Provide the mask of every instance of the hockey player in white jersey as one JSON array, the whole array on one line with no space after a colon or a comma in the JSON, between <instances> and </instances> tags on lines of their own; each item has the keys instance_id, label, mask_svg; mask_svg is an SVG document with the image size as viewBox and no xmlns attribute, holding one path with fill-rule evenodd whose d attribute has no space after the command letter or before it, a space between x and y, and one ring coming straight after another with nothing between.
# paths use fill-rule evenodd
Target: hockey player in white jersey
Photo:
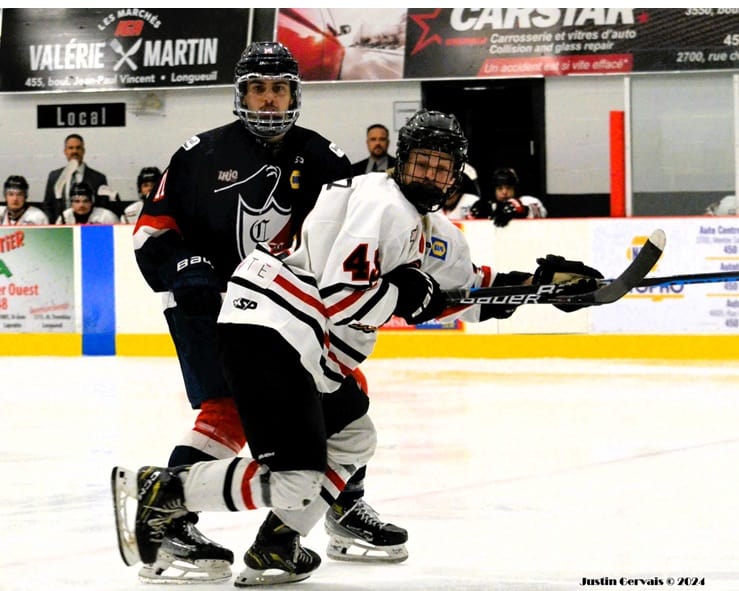
<instances>
[{"instance_id":1,"label":"hockey player in white jersey","mask_svg":"<svg viewBox=\"0 0 739 591\"><path fill-rule=\"evenodd\" d=\"M60 215L56 221L56 225L95 224L110 225L119 223L119 217L115 215L112 211L104 207L99 207L95 205L95 194L90 184L82 182L74 185L70 191L70 198L72 206L64 210Z\"/></svg>"},{"instance_id":2,"label":"hockey player in white jersey","mask_svg":"<svg viewBox=\"0 0 739 591\"><path fill-rule=\"evenodd\" d=\"M4 184L4 193L5 205L0 207L0 225L48 225L49 221L47 215L39 208L29 205L27 201L29 185L25 177L18 175L11 175L6 180Z\"/></svg>"},{"instance_id":3,"label":"hockey player in white jersey","mask_svg":"<svg viewBox=\"0 0 739 591\"><path fill-rule=\"evenodd\" d=\"M391 175L370 174L327 184L303 226L299 248L283 259L258 248L241 262L230 280L219 319L222 338L224 370L240 414L252 456L206 462L175 468L145 466L136 472L119 467L113 468L112 478L120 552L126 564L154 561L168 522L190 511L232 511L268 507L272 508L244 558L246 566L234 583L239 587L295 581L307 578L321 564L319 555L301 545L300 537L309 533L359 465L364 465L374 452L376 438L365 399L340 387L345 377L372 352L378 329L394 314L413 324L439 317L464 314L468 321L510 316L514 309L491 305L448 309L443 290L496 284L558 281L552 268L531 272L500 273L473 265L463 233L438 210L459 181L468 143L455 117L423 109L400 130L397 165ZM126 497L138 499L134 527L126 521ZM565 260L584 272L578 274L586 291L593 269ZM332 535L350 541L352 537L339 520Z\"/></svg>"}]
</instances>

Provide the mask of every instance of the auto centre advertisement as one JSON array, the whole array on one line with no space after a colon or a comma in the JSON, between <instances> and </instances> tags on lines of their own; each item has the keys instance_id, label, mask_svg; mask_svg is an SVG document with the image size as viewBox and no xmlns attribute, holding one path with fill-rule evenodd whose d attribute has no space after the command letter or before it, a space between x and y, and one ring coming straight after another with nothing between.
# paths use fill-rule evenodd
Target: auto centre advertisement
<instances>
[{"instance_id":1,"label":"auto centre advertisement","mask_svg":"<svg viewBox=\"0 0 739 591\"><path fill-rule=\"evenodd\" d=\"M0 42L0 91L66 91L225 85L232 84L234 67L246 44L249 21L249 9L216 9L67 8L61 9L39 8L24 9L6 8L2 10L2 35Z\"/></svg>"},{"instance_id":2,"label":"auto centre advertisement","mask_svg":"<svg viewBox=\"0 0 739 591\"><path fill-rule=\"evenodd\" d=\"M593 220L592 239L600 244L612 245L607 249L593 248L599 254L595 266L600 269L624 269L654 229L658 226L664 230L667 238L664 253L648 276L655 277L675 275L735 271L739 270L739 219L728 217L685 218L634 219L628 224L612 223L613 220ZM739 284L735 282L718 282L713 283L636 288L615 304L590 308L590 332L594 334L618 333L633 334L716 334L739 335Z\"/></svg>"},{"instance_id":3,"label":"auto centre advertisement","mask_svg":"<svg viewBox=\"0 0 739 591\"><path fill-rule=\"evenodd\" d=\"M23 333L75 333L75 303L73 228L58 228L19 226L11 226L0 230L0 332Z\"/></svg>"}]
</instances>

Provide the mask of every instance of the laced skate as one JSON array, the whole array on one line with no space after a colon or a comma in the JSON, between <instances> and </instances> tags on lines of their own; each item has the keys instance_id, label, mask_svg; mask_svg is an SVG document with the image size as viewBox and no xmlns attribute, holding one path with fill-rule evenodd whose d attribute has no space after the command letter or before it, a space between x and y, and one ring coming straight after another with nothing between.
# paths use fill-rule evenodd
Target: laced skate
<instances>
[{"instance_id":1,"label":"laced skate","mask_svg":"<svg viewBox=\"0 0 739 591\"><path fill-rule=\"evenodd\" d=\"M206 537L195 526L199 517L193 513L188 513L186 516L172 520L167 528L155 562L150 565L144 565L139 572L139 577L142 582L153 583L169 582L186 583L222 582L230 579L232 574L230 567L234 560L234 553Z\"/></svg>"},{"instance_id":2,"label":"laced skate","mask_svg":"<svg viewBox=\"0 0 739 591\"><path fill-rule=\"evenodd\" d=\"M156 560L158 551L163 542L167 527L173 519L184 516L188 512L184 506L184 498L182 484L175 472L167 468L147 467L141 468L137 473L121 467L115 467L112 472L111 479L118 543L121 557L126 565L131 566L140 561L152 565ZM133 522L129 518L129 502L132 498L138 501Z\"/></svg>"},{"instance_id":3,"label":"laced skate","mask_svg":"<svg viewBox=\"0 0 739 591\"><path fill-rule=\"evenodd\" d=\"M236 587L247 587L257 585L273 585L300 581L308 578L321 562L320 557L313 551L302 546L299 534L281 522L271 511L261 527L254 543L244 555L246 567L237 577L234 583Z\"/></svg>"},{"instance_id":4,"label":"laced skate","mask_svg":"<svg viewBox=\"0 0 739 591\"><path fill-rule=\"evenodd\" d=\"M401 562L409 558L405 543L408 538L407 530L389 523L385 523L380 520L376 511L361 498L351 508L347 510L335 504L326 512L325 529L330 538L327 548L327 555L334 560L365 562Z\"/></svg>"}]
</instances>

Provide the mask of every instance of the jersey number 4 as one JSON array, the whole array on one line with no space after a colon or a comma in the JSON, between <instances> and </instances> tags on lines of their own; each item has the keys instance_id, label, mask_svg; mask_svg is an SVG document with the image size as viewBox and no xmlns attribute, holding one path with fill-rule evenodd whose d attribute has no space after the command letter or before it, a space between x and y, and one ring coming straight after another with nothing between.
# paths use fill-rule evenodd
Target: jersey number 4
<instances>
[{"instance_id":1,"label":"jersey number 4","mask_svg":"<svg viewBox=\"0 0 739 591\"><path fill-rule=\"evenodd\" d=\"M374 283L380 276L379 250L375 249L372 266L368 254L369 248L367 244L359 244L343 262L343 270L348 273L351 273L352 281Z\"/></svg>"}]
</instances>

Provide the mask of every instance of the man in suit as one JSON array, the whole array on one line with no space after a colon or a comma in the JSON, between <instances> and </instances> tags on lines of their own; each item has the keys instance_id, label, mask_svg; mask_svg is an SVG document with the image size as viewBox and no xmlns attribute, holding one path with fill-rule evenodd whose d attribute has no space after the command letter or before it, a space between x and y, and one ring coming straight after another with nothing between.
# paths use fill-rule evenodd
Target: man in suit
<instances>
[{"instance_id":1,"label":"man in suit","mask_svg":"<svg viewBox=\"0 0 739 591\"><path fill-rule=\"evenodd\" d=\"M376 171L384 171L394 166L396 159L388 154L389 140L389 131L383 124L376 123L369 126L367 130L366 144L369 152L369 157L356 163L352 164L352 172L354 176Z\"/></svg>"},{"instance_id":2,"label":"man in suit","mask_svg":"<svg viewBox=\"0 0 739 591\"><path fill-rule=\"evenodd\" d=\"M84 162L85 147L83 137L73 132L64 139L64 153L68 162L66 166L49 172L44 199L44 208L50 220L56 220L63 211L72 205L69 196L71 188L76 184L84 182L91 186L93 190L98 196L97 203L105 207L109 191L106 175L93 169ZM100 186L105 186L103 193L99 193Z\"/></svg>"}]
</instances>

